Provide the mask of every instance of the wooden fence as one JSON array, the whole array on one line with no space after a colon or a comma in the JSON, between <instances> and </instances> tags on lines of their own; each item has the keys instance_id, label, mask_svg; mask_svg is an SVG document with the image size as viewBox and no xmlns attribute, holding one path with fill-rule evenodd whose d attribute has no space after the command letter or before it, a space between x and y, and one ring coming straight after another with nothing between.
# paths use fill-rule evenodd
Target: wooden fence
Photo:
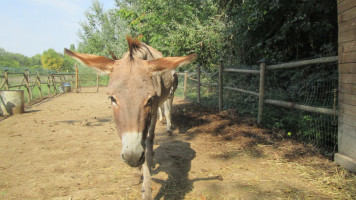
<instances>
[{"instance_id":1,"label":"wooden fence","mask_svg":"<svg viewBox=\"0 0 356 200\"><path fill-rule=\"evenodd\" d=\"M74 87L74 92L79 92L82 85L86 82L90 82L91 83L86 85L91 86L96 86L96 93L99 87L100 77L98 74L78 74L78 68L76 67L75 73L51 73L45 74L37 72L35 73L31 73L27 70L20 72L10 72L6 69L0 76L0 90L7 90L24 89L26 94L27 102L31 102L35 99L34 94L34 90L37 89L36 96L38 95L39 98L43 98L45 95L43 89L48 89L48 93L52 93L56 94L64 92L63 89L63 85L67 83ZM92 78L93 75L96 78Z\"/></svg>"},{"instance_id":2,"label":"wooden fence","mask_svg":"<svg viewBox=\"0 0 356 200\"><path fill-rule=\"evenodd\" d=\"M197 92L197 102L201 104L200 86L219 87L218 104L219 111L222 111L224 103L223 96L224 90L228 90L247 94L252 95L258 97L258 108L257 123L260 124L262 120L264 104L269 104L282 107L323 114L338 116L337 103L337 93L335 88L334 93L334 101L332 109L316 107L304 105L297 104L293 102L290 102L265 98L265 83L267 74L266 72L270 70L285 69L295 68L299 67L308 66L315 64L329 63L338 61L338 56L328 57L299 61L280 64L274 65L267 65L264 60L259 61L260 65L259 64L260 69L258 70L237 69L235 68L224 66L222 61L220 61L219 69L218 73L208 73L200 69L200 65L197 65L197 72L188 74L187 72L177 74L184 77L184 91L183 96L186 97L187 83L188 78L195 82L196 82ZM225 73L231 73L254 74L259 76L259 91L252 91L246 90L242 88L230 87L224 86L223 79ZM201 72L206 73L204 74L213 77L219 75L218 79L218 83L201 83L200 78ZM192 78L193 75L197 75L196 79Z\"/></svg>"},{"instance_id":3,"label":"wooden fence","mask_svg":"<svg viewBox=\"0 0 356 200\"><path fill-rule=\"evenodd\" d=\"M79 73L78 70L77 65L75 68L75 78L76 82L75 87L75 93L80 92L80 88L86 86L91 87L95 86L96 88L96 92L98 92L100 84L100 76L97 72L97 74L91 74Z\"/></svg>"},{"instance_id":4,"label":"wooden fence","mask_svg":"<svg viewBox=\"0 0 356 200\"><path fill-rule=\"evenodd\" d=\"M43 85L47 86L49 91L53 90L55 94L62 92L58 90L58 85L62 85L65 83L70 83L74 86L74 79L75 73L60 73L40 74L39 72L31 73L27 70L23 72L8 72L6 69L1 76L0 74L0 80L3 79L3 80L0 86L0 90L9 90L20 89L24 88L26 92L27 102L31 102L34 98L33 94L33 90L37 87L39 92L38 94L40 99L44 96L43 89ZM17 81L11 81L15 79Z\"/></svg>"}]
</instances>

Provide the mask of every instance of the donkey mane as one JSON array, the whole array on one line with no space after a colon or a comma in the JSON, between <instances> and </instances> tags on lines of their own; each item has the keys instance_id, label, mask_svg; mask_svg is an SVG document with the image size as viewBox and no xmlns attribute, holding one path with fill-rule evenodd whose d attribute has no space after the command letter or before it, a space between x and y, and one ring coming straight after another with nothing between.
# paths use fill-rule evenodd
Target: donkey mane
<instances>
[{"instance_id":1,"label":"donkey mane","mask_svg":"<svg viewBox=\"0 0 356 200\"><path fill-rule=\"evenodd\" d=\"M162 53L146 44L141 42L137 37L133 38L129 36L126 37L128 43L129 49L128 53L125 55L129 54L129 57L132 62L134 58L134 56L140 59L147 60L157 59L158 58L163 58Z\"/></svg>"},{"instance_id":2,"label":"donkey mane","mask_svg":"<svg viewBox=\"0 0 356 200\"><path fill-rule=\"evenodd\" d=\"M137 38L138 37L133 38L129 36L126 36L126 37L128 44L129 48L129 52L130 60L133 60L134 51L135 52L141 48L142 46L141 40L140 42Z\"/></svg>"}]
</instances>

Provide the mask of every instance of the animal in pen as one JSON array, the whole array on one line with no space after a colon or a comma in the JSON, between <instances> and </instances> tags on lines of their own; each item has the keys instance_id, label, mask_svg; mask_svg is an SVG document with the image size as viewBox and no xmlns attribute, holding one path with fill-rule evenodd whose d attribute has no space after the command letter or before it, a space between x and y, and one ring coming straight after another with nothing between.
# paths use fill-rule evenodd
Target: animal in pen
<instances>
[{"instance_id":1,"label":"animal in pen","mask_svg":"<svg viewBox=\"0 0 356 200\"><path fill-rule=\"evenodd\" d=\"M183 57L167 57L163 58L160 52L136 39L127 36L129 50L120 60L111 59L101 56L86 54L75 52L65 49L66 54L78 60L88 66L96 68L110 73L110 79L107 94L111 100L114 118L118 132L122 142L121 156L123 161L135 168L136 174L140 174L141 168L143 177L142 192L143 199L152 199L151 184L151 170L153 159L153 147L154 133L157 117L157 113L159 106L163 105L167 98L172 98L172 87L176 84L173 70L178 67L189 63L197 56L194 54ZM134 177L141 179L141 175ZM172 100L168 99L169 103Z\"/></svg>"}]
</instances>

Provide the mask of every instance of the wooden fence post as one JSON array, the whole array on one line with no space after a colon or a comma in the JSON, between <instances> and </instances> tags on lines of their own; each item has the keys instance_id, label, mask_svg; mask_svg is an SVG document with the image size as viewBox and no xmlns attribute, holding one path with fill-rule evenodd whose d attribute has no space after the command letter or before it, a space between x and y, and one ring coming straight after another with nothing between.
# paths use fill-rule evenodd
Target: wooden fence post
<instances>
[{"instance_id":1,"label":"wooden fence post","mask_svg":"<svg viewBox=\"0 0 356 200\"><path fill-rule=\"evenodd\" d=\"M183 94L183 98L186 99L186 95L187 83L187 79L188 73L186 70L184 73L184 87Z\"/></svg>"},{"instance_id":2,"label":"wooden fence post","mask_svg":"<svg viewBox=\"0 0 356 200\"><path fill-rule=\"evenodd\" d=\"M200 69L200 64L197 64L197 103L201 104L199 103L201 103L200 86L201 86L200 77L201 72Z\"/></svg>"},{"instance_id":3,"label":"wooden fence post","mask_svg":"<svg viewBox=\"0 0 356 200\"><path fill-rule=\"evenodd\" d=\"M6 90L9 90L9 87L8 74L6 69L4 72L4 80L5 78L4 82Z\"/></svg>"},{"instance_id":4,"label":"wooden fence post","mask_svg":"<svg viewBox=\"0 0 356 200\"><path fill-rule=\"evenodd\" d=\"M57 90L56 85L55 77L52 73L51 78L52 78L52 82L54 89L55 94L57 94Z\"/></svg>"},{"instance_id":5,"label":"wooden fence post","mask_svg":"<svg viewBox=\"0 0 356 200\"><path fill-rule=\"evenodd\" d=\"M47 86L49 91L49 95L51 93L50 82L50 75L47 71Z\"/></svg>"},{"instance_id":6,"label":"wooden fence post","mask_svg":"<svg viewBox=\"0 0 356 200\"><path fill-rule=\"evenodd\" d=\"M25 84L27 92L27 98L29 103L31 100L32 95L31 93L30 84L29 77L30 79L29 74L29 72L30 71L26 70L23 75L24 75Z\"/></svg>"},{"instance_id":7,"label":"wooden fence post","mask_svg":"<svg viewBox=\"0 0 356 200\"><path fill-rule=\"evenodd\" d=\"M75 93L78 93L78 70L77 63L75 63L75 80L76 78L75 85Z\"/></svg>"},{"instance_id":8,"label":"wooden fence post","mask_svg":"<svg viewBox=\"0 0 356 200\"><path fill-rule=\"evenodd\" d=\"M223 67L224 69L223 64L223 60L219 60L220 65L219 66L219 112L221 112L223 108Z\"/></svg>"},{"instance_id":9,"label":"wooden fence post","mask_svg":"<svg viewBox=\"0 0 356 200\"><path fill-rule=\"evenodd\" d=\"M39 92L40 98L42 98L42 91L41 84L40 75L38 71L37 70L37 74L36 81L39 88L39 90L40 94Z\"/></svg>"},{"instance_id":10,"label":"wooden fence post","mask_svg":"<svg viewBox=\"0 0 356 200\"><path fill-rule=\"evenodd\" d=\"M260 65L260 77L259 94L259 99L258 114L257 123L260 124L262 120L263 111L264 103L264 92L265 86L264 88L265 82L266 65L265 61L266 63L265 59L261 59L263 60L258 61Z\"/></svg>"}]
</instances>

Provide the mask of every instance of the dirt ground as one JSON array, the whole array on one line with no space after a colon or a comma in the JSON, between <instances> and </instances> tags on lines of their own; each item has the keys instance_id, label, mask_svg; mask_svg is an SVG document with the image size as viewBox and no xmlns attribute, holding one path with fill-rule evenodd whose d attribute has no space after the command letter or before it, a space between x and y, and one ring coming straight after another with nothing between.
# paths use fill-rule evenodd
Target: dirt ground
<instances>
[{"instance_id":1,"label":"dirt ground","mask_svg":"<svg viewBox=\"0 0 356 200\"><path fill-rule=\"evenodd\" d=\"M165 135L165 127L159 124L156 129L154 168L152 182L155 199L293 199L356 199L356 177L338 167L331 161L321 156L314 148L290 140L277 131L259 128L253 120L240 117L232 110L219 113L214 113L196 104L186 102L176 97L174 104L173 124L175 128L173 136ZM0 199L55 199L59 200L96 199L141 199L140 186L132 185L132 169L120 159L121 142L112 119L112 114L105 88L101 88L99 93L86 92L65 94L50 98L27 108L25 114L0 119Z\"/></svg>"}]
</instances>

